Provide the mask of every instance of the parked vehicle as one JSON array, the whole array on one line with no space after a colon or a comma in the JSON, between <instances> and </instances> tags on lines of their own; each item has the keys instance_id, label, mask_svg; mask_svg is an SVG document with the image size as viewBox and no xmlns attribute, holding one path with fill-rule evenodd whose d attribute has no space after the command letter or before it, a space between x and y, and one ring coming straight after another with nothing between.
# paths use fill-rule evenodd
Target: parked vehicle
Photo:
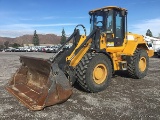
<instances>
[{"instance_id":1,"label":"parked vehicle","mask_svg":"<svg viewBox=\"0 0 160 120\"><path fill-rule=\"evenodd\" d=\"M52 46L46 46L44 49L45 53L47 50L48 52L51 47Z\"/></svg>"},{"instance_id":2,"label":"parked vehicle","mask_svg":"<svg viewBox=\"0 0 160 120\"><path fill-rule=\"evenodd\" d=\"M38 52L38 50L37 46L32 46L31 49L33 52Z\"/></svg>"},{"instance_id":3,"label":"parked vehicle","mask_svg":"<svg viewBox=\"0 0 160 120\"><path fill-rule=\"evenodd\" d=\"M38 46L38 52L44 52L44 50L45 46Z\"/></svg>"},{"instance_id":4,"label":"parked vehicle","mask_svg":"<svg viewBox=\"0 0 160 120\"><path fill-rule=\"evenodd\" d=\"M8 49L3 50L6 52L11 52L11 49L8 48Z\"/></svg>"},{"instance_id":5,"label":"parked vehicle","mask_svg":"<svg viewBox=\"0 0 160 120\"><path fill-rule=\"evenodd\" d=\"M48 53L56 53L58 49L58 47L56 46L51 46L45 51Z\"/></svg>"},{"instance_id":6,"label":"parked vehicle","mask_svg":"<svg viewBox=\"0 0 160 120\"><path fill-rule=\"evenodd\" d=\"M160 48L160 39L152 37L146 36L144 36L144 38L147 43L149 48L154 50L155 55L160 54L158 52Z\"/></svg>"},{"instance_id":7,"label":"parked vehicle","mask_svg":"<svg viewBox=\"0 0 160 120\"><path fill-rule=\"evenodd\" d=\"M32 52L31 48L27 46L28 47L24 47L25 52Z\"/></svg>"},{"instance_id":8,"label":"parked vehicle","mask_svg":"<svg viewBox=\"0 0 160 120\"><path fill-rule=\"evenodd\" d=\"M14 52L15 50L15 48L11 47L7 48L9 49L4 49L5 52Z\"/></svg>"},{"instance_id":9,"label":"parked vehicle","mask_svg":"<svg viewBox=\"0 0 160 120\"><path fill-rule=\"evenodd\" d=\"M20 48L15 48L14 52L15 51L16 52L20 52Z\"/></svg>"}]
</instances>

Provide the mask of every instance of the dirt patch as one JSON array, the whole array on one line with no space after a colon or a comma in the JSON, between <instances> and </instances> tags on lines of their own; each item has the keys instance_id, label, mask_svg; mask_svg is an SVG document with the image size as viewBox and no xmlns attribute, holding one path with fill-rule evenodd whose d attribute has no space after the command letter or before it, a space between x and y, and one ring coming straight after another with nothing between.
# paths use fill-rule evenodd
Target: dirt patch
<instances>
[{"instance_id":1,"label":"dirt patch","mask_svg":"<svg viewBox=\"0 0 160 120\"><path fill-rule=\"evenodd\" d=\"M83 92L82 90L77 87L73 89L74 93L69 100L61 104L53 106L47 107L42 111L31 111L26 108L21 104L3 88L7 83L15 71L19 68L20 64L19 59L19 55L25 55L35 57L45 58L49 58L53 54L41 53L0 53L0 107L0 120L9 120L14 119L19 120L23 119L24 120L33 120L38 119L45 120L52 120L50 119L58 120L62 119L69 120L102 120L111 119L109 120L118 119L124 120L131 119L135 120L140 119L144 120L149 119L156 120L160 119L160 58L150 58L150 65L148 75L144 78L140 80L135 80L128 77L125 72L119 73L113 77L109 87L104 91L96 94Z\"/></svg>"}]
</instances>

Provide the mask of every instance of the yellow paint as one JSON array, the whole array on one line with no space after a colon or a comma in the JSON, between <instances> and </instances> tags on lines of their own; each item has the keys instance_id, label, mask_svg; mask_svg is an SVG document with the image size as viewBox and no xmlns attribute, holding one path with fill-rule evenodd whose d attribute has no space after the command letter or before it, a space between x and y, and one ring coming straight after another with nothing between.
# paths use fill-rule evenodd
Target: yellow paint
<instances>
[{"instance_id":1,"label":"yellow paint","mask_svg":"<svg viewBox=\"0 0 160 120\"><path fill-rule=\"evenodd\" d=\"M67 61L70 61L70 66L71 66L75 67L79 62L88 50L90 47L92 39L89 40L86 44L87 45L83 45L85 46L76 54L78 55L75 55L76 48L77 50L82 43L83 43L86 38L86 36L81 36L80 40L77 46L71 54L71 55L66 58Z\"/></svg>"},{"instance_id":2,"label":"yellow paint","mask_svg":"<svg viewBox=\"0 0 160 120\"><path fill-rule=\"evenodd\" d=\"M152 57L154 54L154 50L150 49L147 51L149 57Z\"/></svg>"},{"instance_id":3,"label":"yellow paint","mask_svg":"<svg viewBox=\"0 0 160 120\"><path fill-rule=\"evenodd\" d=\"M139 70L142 72L144 72L146 68L146 58L145 57L141 57L139 61Z\"/></svg>"},{"instance_id":4,"label":"yellow paint","mask_svg":"<svg viewBox=\"0 0 160 120\"><path fill-rule=\"evenodd\" d=\"M128 11L124 8L121 8L116 6L108 6L104 7L92 10L89 12L94 12L102 10L110 10L114 9Z\"/></svg>"},{"instance_id":5,"label":"yellow paint","mask_svg":"<svg viewBox=\"0 0 160 120\"><path fill-rule=\"evenodd\" d=\"M128 55L133 55L137 47L137 42L133 41L128 41L124 49L123 48L123 53L127 54Z\"/></svg>"},{"instance_id":6,"label":"yellow paint","mask_svg":"<svg viewBox=\"0 0 160 120\"><path fill-rule=\"evenodd\" d=\"M122 54L118 53L110 53L110 55L112 59L113 63L114 71L119 70L120 70L119 62L121 61L121 56L120 55Z\"/></svg>"},{"instance_id":7,"label":"yellow paint","mask_svg":"<svg viewBox=\"0 0 160 120\"><path fill-rule=\"evenodd\" d=\"M120 70L120 68L119 64L122 60L121 55L133 56L134 53L137 48L145 49L147 52L149 57L153 56L154 52L153 50L149 50L147 46L145 40L144 42L143 36L137 34L127 33L127 35L131 35L133 36L133 40L129 40L126 38L125 37L123 45L119 47L115 47L107 46L107 37L106 35L102 35L101 38L101 40L99 41L103 41L103 45L102 42L100 42L100 49L106 49L106 53L107 51L110 55L113 62L115 72L116 70ZM105 44L104 42L105 40Z\"/></svg>"},{"instance_id":8,"label":"yellow paint","mask_svg":"<svg viewBox=\"0 0 160 120\"><path fill-rule=\"evenodd\" d=\"M79 46L83 43L86 38L87 37L83 35L82 37L81 35L79 42L76 47L71 54L72 55L69 55L66 59L66 61L71 60L72 57L74 57L74 54L77 48L79 48Z\"/></svg>"},{"instance_id":9,"label":"yellow paint","mask_svg":"<svg viewBox=\"0 0 160 120\"><path fill-rule=\"evenodd\" d=\"M93 73L93 79L95 83L99 84L103 83L106 79L108 73L107 70L106 66L103 64L99 64L94 68Z\"/></svg>"},{"instance_id":10,"label":"yellow paint","mask_svg":"<svg viewBox=\"0 0 160 120\"><path fill-rule=\"evenodd\" d=\"M106 49L106 45L107 47L106 42L106 35L107 34L103 33L102 34L100 37L100 49Z\"/></svg>"},{"instance_id":11,"label":"yellow paint","mask_svg":"<svg viewBox=\"0 0 160 120\"><path fill-rule=\"evenodd\" d=\"M70 65L71 66L75 67L79 62L85 54L86 52L87 54L88 49L89 49L91 44L90 44L92 39L90 39L87 43L85 47L83 47L75 57L71 60Z\"/></svg>"},{"instance_id":12,"label":"yellow paint","mask_svg":"<svg viewBox=\"0 0 160 120\"><path fill-rule=\"evenodd\" d=\"M100 42L100 49L106 49L106 53L107 52L109 53L113 63L114 69L114 71L119 70L120 70L120 68L119 64L122 60L121 55L123 55L132 56L137 48L138 47L146 50L148 54L149 57L153 55L154 52L151 50L149 50L147 46L145 40L144 42L143 36L136 34L129 33L126 35L131 35L133 36L133 40L129 40L126 38L125 37L124 42L122 46L117 47L107 46L108 42L107 44L107 35L104 33L103 33L100 38L101 39ZM110 44L112 44L111 42Z\"/></svg>"}]
</instances>

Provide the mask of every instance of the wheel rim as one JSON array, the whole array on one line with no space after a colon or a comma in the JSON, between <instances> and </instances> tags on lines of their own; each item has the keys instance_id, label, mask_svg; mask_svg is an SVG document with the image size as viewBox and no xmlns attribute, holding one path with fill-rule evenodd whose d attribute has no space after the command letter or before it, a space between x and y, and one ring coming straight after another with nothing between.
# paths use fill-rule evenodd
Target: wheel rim
<instances>
[{"instance_id":1,"label":"wheel rim","mask_svg":"<svg viewBox=\"0 0 160 120\"><path fill-rule=\"evenodd\" d=\"M145 71L146 67L146 58L145 57L141 57L139 63L139 68L141 72Z\"/></svg>"},{"instance_id":2,"label":"wheel rim","mask_svg":"<svg viewBox=\"0 0 160 120\"><path fill-rule=\"evenodd\" d=\"M106 66L103 64L99 64L94 68L93 73L93 79L95 83L100 84L104 82L106 80L107 72Z\"/></svg>"}]
</instances>

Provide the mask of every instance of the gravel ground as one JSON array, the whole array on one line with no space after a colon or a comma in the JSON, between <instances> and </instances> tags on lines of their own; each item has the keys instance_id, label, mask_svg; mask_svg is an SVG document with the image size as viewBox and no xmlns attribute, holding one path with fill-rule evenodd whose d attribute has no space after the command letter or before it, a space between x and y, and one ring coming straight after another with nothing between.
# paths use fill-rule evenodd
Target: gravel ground
<instances>
[{"instance_id":1,"label":"gravel ground","mask_svg":"<svg viewBox=\"0 0 160 120\"><path fill-rule=\"evenodd\" d=\"M0 120L9 120L13 119L20 120L34 120L38 119L43 120L52 120L50 119L59 120L108 120L106 119L113 120L118 120L116 119L125 120L129 120L133 119L134 120L160 120L160 58L150 58L150 65L148 75L143 79L139 80L135 80L130 78L124 73L117 73L112 80L109 87L104 91L96 94L83 92L77 85L73 90L73 94L69 100L63 103L53 106L47 107L41 111L31 111L25 107L21 104L4 89L5 86L15 71L19 68L20 64L19 59L19 55L24 55L37 57L44 58L49 58L53 54L41 53L0 53Z\"/></svg>"}]
</instances>

